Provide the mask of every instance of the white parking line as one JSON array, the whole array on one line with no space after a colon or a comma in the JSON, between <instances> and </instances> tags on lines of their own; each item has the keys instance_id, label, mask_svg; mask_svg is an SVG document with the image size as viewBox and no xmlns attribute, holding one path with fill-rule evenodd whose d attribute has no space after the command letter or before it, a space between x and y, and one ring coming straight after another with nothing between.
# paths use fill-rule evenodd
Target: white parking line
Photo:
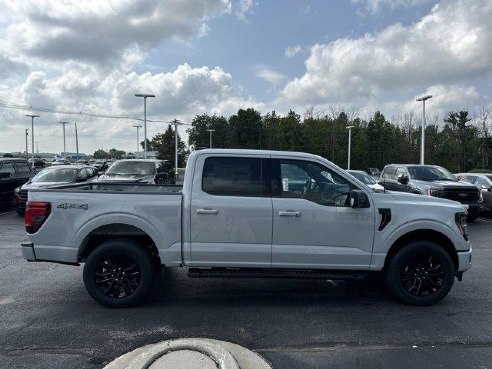
<instances>
[{"instance_id":1,"label":"white parking line","mask_svg":"<svg viewBox=\"0 0 492 369\"><path fill-rule=\"evenodd\" d=\"M12 210L11 211L0 213L0 216L7 214L15 212Z\"/></svg>"},{"instance_id":2,"label":"white parking line","mask_svg":"<svg viewBox=\"0 0 492 369\"><path fill-rule=\"evenodd\" d=\"M492 223L492 220L485 219L481 218L478 218L480 219L476 219L481 222Z\"/></svg>"}]
</instances>

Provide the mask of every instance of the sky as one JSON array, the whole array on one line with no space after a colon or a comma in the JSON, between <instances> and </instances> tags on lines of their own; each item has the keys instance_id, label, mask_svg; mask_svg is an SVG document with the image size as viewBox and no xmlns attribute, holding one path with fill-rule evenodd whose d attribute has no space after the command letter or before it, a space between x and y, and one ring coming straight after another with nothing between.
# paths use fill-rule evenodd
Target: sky
<instances>
[{"instance_id":1,"label":"sky","mask_svg":"<svg viewBox=\"0 0 492 369\"><path fill-rule=\"evenodd\" d=\"M421 114L422 105L414 100L425 94L434 95L426 104L426 114L442 117L450 111L492 109L492 1L488 0L188 0L77 0L0 0L2 11L0 18L0 152L25 151L25 128L31 133L31 120L24 114L40 114L35 120L34 137L38 151L58 153L63 150L63 131L60 121L69 121L66 130L67 151L75 151L75 123L78 129L80 152L93 153L97 148L136 151L136 119L143 119L143 99L135 97L135 93L149 93L157 96L147 100L147 118L156 122L147 122L148 138L164 131L169 120L176 119L189 124L196 115L208 113L229 117L241 108L254 108L265 114L273 110L282 115L292 109L302 116L309 108L321 113L344 109L356 112L362 119L369 119L378 109L389 118L408 113ZM88 116L84 113L121 117L117 119ZM178 132L186 139L186 126L181 126ZM30 110L9 108L5 106L34 107Z\"/></svg>"}]
</instances>

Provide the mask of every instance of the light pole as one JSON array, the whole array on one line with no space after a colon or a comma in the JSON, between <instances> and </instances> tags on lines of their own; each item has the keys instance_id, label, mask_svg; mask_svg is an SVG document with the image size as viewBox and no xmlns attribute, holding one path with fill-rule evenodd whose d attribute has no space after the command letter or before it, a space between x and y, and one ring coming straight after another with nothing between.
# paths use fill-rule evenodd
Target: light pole
<instances>
[{"instance_id":1,"label":"light pole","mask_svg":"<svg viewBox=\"0 0 492 369\"><path fill-rule=\"evenodd\" d=\"M34 169L34 118L39 117L41 116L37 115L30 115L26 114L27 117L31 117L31 136L32 154L32 166Z\"/></svg>"},{"instance_id":2,"label":"light pole","mask_svg":"<svg viewBox=\"0 0 492 369\"><path fill-rule=\"evenodd\" d=\"M424 164L424 160L425 150L424 151L425 145L425 127L426 123L425 112L425 101L433 97L431 96L433 95L426 95L424 96L416 99L416 101L422 101L423 103L423 115L422 122L421 143L420 164L422 165Z\"/></svg>"},{"instance_id":3,"label":"light pole","mask_svg":"<svg viewBox=\"0 0 492 369\"><path fill-rule=\"evenodd\" d=\"M28 129L25 129L25 136L26 152L26 160L28 157Z\"/></svg>"},{"instance_id":4,"label":"light pole","mask_svg":"<svg viewBox=\"0 0 492 369\"><path fill-rule=\"evenodd\" d=\"M148 158L147 157L147 137L146 118L146 99L149 97L155 97L155 95L151 94L135 94L136 97L143 97L144 99L144 159Z\"/></svg>"},{"instance_id":5,"label":"light pole","mask_svg":"<svg viewBox=\"0 0 492 369\"><path fill-rule=\"evenodd\" d=\"M139 148L139 129L143 127L140 125L133 125L137 130L137 147L136 156L138 156Z\"/></svg>"},{"instance_id":6,"label":"light pole","mask_svg":"<svg viewBox=\"0 0 492 369\"><path fill-rule=\"evenodd\" d=\"M178 171L178 138L177 129L178 125L184 124L175 118L171 123L174 124L175 128L175 180L176 182L179 178Z\"/></svg>"},{"instance_id":7,"label":"light pole","mask_svg":"<svg viewBox=\"0 0 492 369\"><path fill-rule=\"evenodd\" d=\"M212 148L212 135L215 130L213 129L207 129L207 130L210 134L210 139L209 144L210 142L210 148Z\"/></svg>"},{"instance_id":8,"label":"light pole","mask_svg":"<svg viewBox=\"0 0 492 369\"><path fill-rule=\"evenodd\" d=\"M353 126L349 126L345 128L348 129L349 133L348 138L348 157L347 170L350 170L351 156L351 129L355 127Z\"/></svg>"},{"instance_id":9,"label":"light pole","mask_svg":"<svg viewBox=\"0 0 492 369\"><path fill-rule=\"evenodd\" d=\"M66 150L66 142L65 129L65 125L70 123L67 121L60 121L59 123L63 125L63 137L64 151L64 155L65 157L67 153Z\"/></svg>"}]
</instances>

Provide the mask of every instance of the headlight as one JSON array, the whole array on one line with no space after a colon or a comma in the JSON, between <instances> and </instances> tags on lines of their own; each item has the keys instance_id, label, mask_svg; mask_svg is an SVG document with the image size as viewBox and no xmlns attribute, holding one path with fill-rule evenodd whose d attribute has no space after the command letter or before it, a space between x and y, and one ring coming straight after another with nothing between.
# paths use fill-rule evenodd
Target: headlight
<instances>
[{"instance_id":1,"label":"headlight","mask_svg":"<svg viewBox=\"0 0 492 369\"><path fill-rule=\"evenodd\" d=\"M483 194L481 190L479 190L479 202L483 202Z\"/></svg>"},{"instance_id":2,"label":"headlight","mask_svg":"<svg viewBox=\"0 0 492 369\"><path fill-rule=\"evenodd\" d=\"M465 212L460 212L455 214L455 221L458 228L460 232L465 240L468 240L467 227L467 222L466 217L467 219L467 213Z\"/></svg>"},{"instance_id":3,"label":"headlight","mask_svg":"<svg viewBox=\"0 0 492 369\"><path fill-rule=\"evenodd\" d=\"M429 188L428 191L428 195L430 196L439 197L439 189L435 189Z\"/></svg>"},{"instance_id":4,"label":"headlight","mask_svg":"<svg viewBox=\"0 0 492 369\"><path fill-rule=\"evenodd\" d=\"M14 189L14 191L17 195L20 191L20 187L18 187Z\"/></svg>"}]
</instances>

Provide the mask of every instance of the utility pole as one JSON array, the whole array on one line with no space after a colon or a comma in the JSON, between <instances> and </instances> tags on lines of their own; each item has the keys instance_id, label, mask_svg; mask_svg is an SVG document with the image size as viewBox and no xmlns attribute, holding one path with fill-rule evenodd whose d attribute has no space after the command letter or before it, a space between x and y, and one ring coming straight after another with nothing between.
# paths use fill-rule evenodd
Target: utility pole
<instances>
[{"instance_id":1,"label":"utility pole","mask_svg":"<svg viewBox=\"0 0 492 369\"><path fill-rule=\"evenodd\" d=\"M177 132L178 125L184 124L175 118L172 122L173 125L174 123L175 129L175 181L179 181L178 166L178 130Z\"/></svg>"},{"instance_id":2,"label":"utility pole","mask_svg":"<svg viewBox=\"0 0 492 369\"><path fill-rule=\"evenodd\" d=\"M41 116L37 115L30 115L26 114L27 117L31 117L31 136L32 154L32 166L34 170L34 118L39 117Z\"/></svg>"},{"instance_id":3,"label":"utility pole","mask_svg":"<svg viewBox=\"0 0 492 369\"><path fill-rule=\"evenodd\" d=\"M36 151L39 157L39 150L38 145L38 141L36 141Z\"/></svg>"},{"instance_id":4,"label":"utility pole","mask_svg":"<svg viewBox=\"0 0 492 369\"><path fill-rule=\"evenodd\" d=\"M216 130L212 129L207 129L207 130L210 134L210 138L209 145L210 143L210 148L212 148L212 133Z\"/></svg>"},{"instance_id":5,"label":"utility pole","mask_svg":"<svg viewBox=\"0 0 492 369\"><path fill-rule=\"evenodd\" d=\"M76 142L76 146L77 160L79 160L79 154L78 137L78 132L76 122L75 124L75 132Z\"/></svg>"},{"instance_id":6,"label":"utility pole","mask_svg":"<svg viewBox=\"0 0 492 369\"><path fill-rule=\"evenodd\" d=\"M63 136L64 152L65 157L67 153L66 148L66 142L65 129L65 125L70 123L67 121L60 121L62 122L58 122L63 125Z\"/></svg>"},{"instance_id":7,"label":"utility pole","mask_svg":"<svg viewBox=\"0 0 492 369\"><path fill-rule=\"evenodd\" d=\"M26 154L26 161L28 157L28 129L25 129L25 144L26 150L25 148Z\"/></svg>"},{"instance_id":8,"label":"utility pole","mask_svg":"<svg viewBox=\"0 0 492 369\"><path fill-rule=\"evenodd\" d=\"M351 158L351 129L355 127L353 126L349 126L345 128L349 130L348 143L348 157L347 170L350 170Z\"/></svg>"},{"instance_id":9,"label":"utility pole","mask_svg":"<svg viewBox=\"0 0 492 369\"><path fill-rule=\"evenodd\" d=\"M426 124L425 109L425 101L433 97L431 96L433 95L427 95L416 99L416 101L422 101L423 103L423 115L422 122L421 143L420 164L422 165L424 164L425 146L425 128Z\"/></svg>"},{"instance_id":10,"label":"utility pole","mask_svg":"<svg viewBox=\"0 0 492 369\"><path fill-rule=\"evenodd\" d=\"M143 97L144 99L144 159L148 158L147 157L147 136L146 117L146 99L149 97L155 97L155 95L151 94L135 94L136 97Z\"/></svg>"},{"instance_id":11,"label":"utility pole","mask_svg":"<svg viewBox=\"0 0 492 369\"><path fill-rule=\"evenodd\" d=\"M137 146L136 157L138 157L139 147L139 129L143 127L140 125L133 125L133 127L137 128Z\"/></svg>"}]
</instances>

